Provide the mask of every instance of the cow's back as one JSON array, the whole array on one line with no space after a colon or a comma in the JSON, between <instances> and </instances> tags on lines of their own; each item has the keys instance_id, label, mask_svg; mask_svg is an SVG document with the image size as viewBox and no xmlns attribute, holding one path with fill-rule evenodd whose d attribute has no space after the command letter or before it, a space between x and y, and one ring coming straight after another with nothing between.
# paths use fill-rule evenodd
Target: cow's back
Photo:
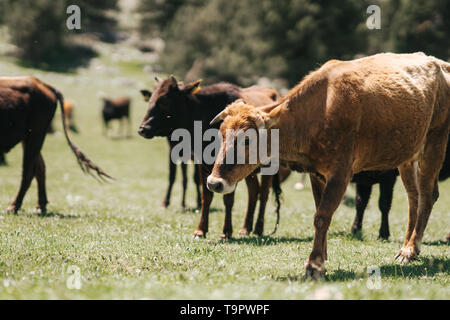
<instances>
[{"instance_id":1,"label":"cow's back","mask_svg":"<svg viewBox=\"0 0 450 320\"><path fill-rule=\"evenodd\" d=\"M262 106L270 104L280 99L280 96L276 90L272 88L258 85L248 87L240 90L240 95L248 104L256 106Z\"/></svg>"},{"instance_id":2,"label":"cow's back","mask_svg":"<svg viewBox=\"0 0 450 320\"><path fill-rule=\"evenodd\" d=\"M385 170L396 166L421 152L428 130L448 123L449 111L448 86L439 59L420 54L381 54L351 61L334 63L328 66L327 75L328 86L325 116L328 120L329 134L346 135L345 131L356 131L354 150L354 169L356 173L362 170Z\"/></svg>"}]
</instances>

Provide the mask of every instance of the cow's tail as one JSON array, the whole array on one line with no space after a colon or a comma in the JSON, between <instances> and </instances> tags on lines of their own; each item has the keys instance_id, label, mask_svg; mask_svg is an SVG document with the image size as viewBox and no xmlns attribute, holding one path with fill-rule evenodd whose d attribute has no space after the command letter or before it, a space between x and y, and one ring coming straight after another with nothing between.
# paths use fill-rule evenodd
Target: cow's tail
<instances>
[{"instance_id":1,"label":"cow's tail","mask_svg":"<svg viewBox=\"0 0 450 320\"><path fill-rule=\"evenodd\" d=\"M274 229L269 235L271 235L275 234L278 228L279 223L280 219L281 196L282 191L281 188L280 184L281 184L280 180L279 173L278 173L273 176L272 187L274 192L276 205L276 223Z\"/></svg>"},{"instance_id":2,"label":"cow's tail","mask_svg":"<svg viewBox=\"0 0 450 320\"><path fill-rule=\"evenodd\" d=\"M64 97L59 91L48 85L47 86L55 95L60 105L62 121L64 134L69 145L76 157L79 165L83 172L87 173L97 179L97 177L105 181L105 177L113 180L115 179L107 174L87 157L71 140L68 134L68 130L66 122L64 107ZM98 176L94 175L92 171L95 171Z\"/></svg>"}]
</instances>

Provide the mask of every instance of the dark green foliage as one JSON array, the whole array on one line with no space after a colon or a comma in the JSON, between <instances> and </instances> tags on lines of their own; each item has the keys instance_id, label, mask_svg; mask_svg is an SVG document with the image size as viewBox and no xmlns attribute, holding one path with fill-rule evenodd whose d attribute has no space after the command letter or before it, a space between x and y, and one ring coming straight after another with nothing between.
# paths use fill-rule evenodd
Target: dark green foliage
<instances>
[{"instance_id":1,"label":"dark green foliage","mask_svg":"<svg viewBox=\"0 0 450 320\"><path fill-rule=\"evenodd\" d=\"M77 33L97 31L101 34L111 30L115 24L115 20L109 17L105 13L107 9L117 9L117 0L102 0L93 2L86 0L23 0L19 1L9 0L0 0L0 21L7 26L11 40L19 49L19 56L24 62L42 66L63 59L80 59L79 54L87 52L86 48L80 48L72 44L70 36ZM66 26L67 15L66 10L70 4L79 5L81 10L81 31L68 30ZM73 47L76 51L73 56L70 55ZM90 56L93 52L88 52Z\"/></svg>"},{"instance_id":2,"label":"dark green foliage","mask_svg":"<svg viewBox=\"0 0 450 320\"><path fill-rule=\"evenodd\" d=\"M438 0L380 0L376 1L344 0L320 1L306 0L252 0L242 1L236 0L184 1L142 0L140 11L143 15L141 30L143 37L160 35L167 43L159 61L165 71L192 79L203 78L208 82L226 80L245 85L253 83L260 77L283 78L290 87L300 80L304 75L329 59L351 59L355 57L387 51L402 52L423 51L443 59L449 59L448 35L450 31L450 2ZM381 30L369 30L366 26L367 15L366 10L372 3L381 7Z\"/></svg>"}]
</instances>

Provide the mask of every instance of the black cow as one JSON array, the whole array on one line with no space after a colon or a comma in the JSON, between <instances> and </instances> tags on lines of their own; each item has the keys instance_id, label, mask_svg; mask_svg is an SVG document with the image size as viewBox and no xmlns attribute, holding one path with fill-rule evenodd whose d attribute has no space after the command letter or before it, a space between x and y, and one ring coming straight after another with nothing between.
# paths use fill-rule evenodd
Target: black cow
<instances>
[{"instance_id":1,"label":"black cow","mask_svg":"<svg viewBox=\"0 0 450 320\"><path fill-rule=\"evenodd\" d=\"M211 128L210 121L230 103L240 98L249 99L256 105L262 105L270 103L278 98L278 94L274 89L263 87L252 87L244 89L229 83L220 83L200 88L200 80L188 84L178 83L173 76L158 83L149 101L149 108L139 129L139 134L148 139L158 136L169 137L175 129L180 128L187 129L193 137L194 127L194 121L201 121L203 130ZM249 199L244 226L239 234L247 234L253 230L253 217L258 196L261 195L259 217L254 232L259 235L263 232L263 217L267 200L266 196L271 185L273 176L262 176L268 181L261 184L261 190L256 174L251 174L246 180L249 195ZM208 231L209 208L214 194L206 188L206 180L212 169L212 165L200 164L200 180L202 184L202 215L198 228L193 234L197 237L204 237ZM225 221L221 238L230 238L232 234L231 212L234 201L234 192L224 196L225 212ZM279 183L273 183L275 193L279 197ZM218 128L218 124L213 127Z\"/></svg>"},{"instance_id":2,"label":"black cow","mask_svg":"<svg viewBox=\"0 0 450 320\"><path fill-rule=\"evenodd\" d=\"M170 160L170 156L172 149L176 142L171 141L169 137L167 137L168 142L169 146L169 185L165 196L162 205L164 207L168 207L170 203L171 192L176 176L177 166L174 162ZM187 187L187 164L183 162L180 164L182 171L182 201L181 205L184 209L185 205L185 198ZM197 195L197 207L200 208L201 206L200 177L199 176L199 166L194 164L194 182L196 187ZM144 89L140 91L144 98L144 101L148 102L152 94L149 90Z\"/></svg>"},{"instance_id":3,"label":"black cow","mask_svg":"<svg viewBox=\"0 0 450 320\"><path fill-rule=\"evenodd\" d=\"M108 134L109 122L114 119L119 120L121 128L122 126L124 131L125 130L124 135L128 137L132 136L131 135L130 112L130 99L127 97L120 97L115 99L103 98L104 105L103 106L102 113L104 124L104 129L103 133L105 136ZM127 129L125 127L124 122L126 122Z\"/></svg>"}]
</instances>

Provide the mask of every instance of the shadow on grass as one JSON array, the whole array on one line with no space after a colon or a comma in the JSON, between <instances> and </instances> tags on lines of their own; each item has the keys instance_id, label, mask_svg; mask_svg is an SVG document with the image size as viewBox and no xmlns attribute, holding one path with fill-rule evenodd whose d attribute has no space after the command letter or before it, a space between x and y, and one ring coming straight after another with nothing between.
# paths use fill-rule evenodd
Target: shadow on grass
<instances>
[{"instance_id":1,"label":"shadow on grass","mask_svg":"<svg viewBox=\"0 0 450 320\"><path fill-rule=\"evenodd\" d=\"M342 231L338 231L336 232L330 232L328 235L329 238L343 238L347 240L354 240L363 241L365 240L362 231L359 231L354 234L350 233L352 232Z\"/></svg>"},{"instance_id":2,"label":"shadow on grass","mask_svg":"<svg viewBox=\"0 0 450 320\"><path fill-rule=\"evenodd\" d=\"M58 212L54 212L50 211L52 212L41 213L37 214L38 217L45 218L53 218L68 219L76 219L81 217L77 215L71 215L63 214Z\"/></svg>"},{"instance_id":3,"label":"shadow on grass","mask_svg":"<svg viewBox=\"0 0 450 320\"><path fill-rule=\"evenodd\" d=\"M445 246L445 245L449 246L450 244L450 242L445 240L435 240L437 241L425 242L421 243L424 245L431 246Z\"/></svg>"},{"instance_id":4,"label":"shadow on grass","mask_svg":"<svg viewBox=\"0 0 450 320\"><path fill-rule=\"evenodd\" d=\"M392 279L420 278L426 276L431 277L441 272L448 274L450 273L450 258L436 258L436 259L425 257L421 257L418 261L404 265L395 262L378 267L380 268L381 279ZM369 276L366 272L339 269L327 274L321 281L330 282L344 282L359 279L365 279ZM289 274L285 276L275 277L274 281L299 281L303 282L309 280L302 274L295 275Z\"/></svg>"},{"instance_id":5,"label":"shadow on grass","mask_svg":"<svg viewBox=\"0 0 450 320\"><path fill-rule=\"evenodd\" d=\"M277 244L282 243L297 243L312 242L313 237L300 238L292 237L278 237L264 236L260 237L252 236L242 236L244 237L233 238L228 241L228 243L242 244L246 244L258 246L265 246Z\"/></svg>"},{"instance_id":6,"label":"shadow on grass","mask_svg":"<svg viewBox=\"0 0 450 320\"><path fill-rule=\"evenodd\" d=\"M184 208L181 208L176 211L178 211L182 213L190 214L194 214L201 213L201 208L197 207L188 207ZM209 213L221 212L225 211L224 210L216 208L210 208Z\"/></svg>"},{"instance_id":7,"label":"shadow on grass","mask_svg":"<svg viewBox=\"0 0 450 320\"><path fill-rule=\"evenodd\" d=\"M89 46L81 44L70 44L51 51L51 54L46 55L42 61L38 62L25 61L21 60L16 62L19 66L27 68L37 68L46 71L62 73L75 73L77 68L82 67L86 67L89 63L91 59L98 56L97 52Z\"/></svg>"}]
</instances>

